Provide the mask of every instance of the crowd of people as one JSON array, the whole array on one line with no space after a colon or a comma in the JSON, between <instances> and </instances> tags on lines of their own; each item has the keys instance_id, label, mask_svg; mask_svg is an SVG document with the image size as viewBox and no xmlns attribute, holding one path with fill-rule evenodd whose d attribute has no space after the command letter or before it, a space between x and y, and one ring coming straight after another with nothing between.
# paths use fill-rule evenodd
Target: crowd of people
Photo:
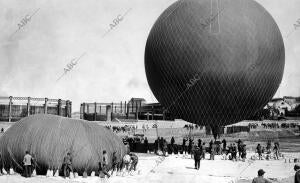
<instances>
[{"instance_id":1,"label":"crowd of people","mask_svg":"<svg viewBox=\"0 0 300 183\"><path fill-rule=\"evenodd\" d=\"M189 124L189 126L187 123L186 126L185 124L183 128L190 130L198 129L202 130L203 128L203 126L200 126L196 124L196 125Z\"/></svg>"},{"instance_id":2,"label":"crowd of people","mask_svg":"<svg viewBox=\"0 0 300 183\"><path fill-rule=\"evenodd\" d=\"M118 159L116 152L113 152L110 160L106 149L102 153L102 158L98 165L98 173L100 178L109 178L114 175L123 176L127 173L128 175L132 175L133 172L137 171L138 160L138 156L130 151L122 157ZM75 174L73 166L73 160L72 155L69 151L63 159L62 165L60 170L52 171L48 170L47 172L47 176L53 176L58 175L61 170L64 178L69 178L74 177ZM26 151L23 159L22 166L23 173L22 174L25 178L29 178L36 174L37 163L34 154L30 154L29 151ZM0 152L0 175L8 174L3 166L3 160ZM87 176L87 171L83 171L83 177L86 178Z\"/></svg>"},{"instance_id":3,"label":"crowd of people","mask_svg":"<svg viewBox=\"0 0 300 183\"><path fill-rule=\"evenodd\" d=\"M266 123L262 122L263 123L258 124L260 123L249 123L248 126L250 129L256 129L259 125L266 129L270 129L283 128L295 128L299 125L296 123L281 123L279 126L279 123L274 122L270 123Z\"/></svg>"},{"instance_id":4,"label":"crowd of people","mask_svg":"<svg viewBox=\"0 0 300 183\"><path fill-rule=\"evenodd\" d=\"M122 133L120 132L124 133L128 132L132 132L136 131L138 127L136 126L138 125L132 125L116 126L107 125L105 126L108 130L109 129L116 133Z\"/></svg>"},{"instance_id":5,"label":"crowd of people","mask_svg":"<svg viewBox=\"0 0 300 183\"><path fill-rule=\"evenodd\" d=\"M258 159L261 160L265 159L268 160L272 158L276 160L279 160L280 153L279 150L279 142L274 142L273 152L274 152L272 155L272 148L270 139L267 143L266 147L261 146L261 144L258 144L256 148L256 152L258 155ZM263 154L266 154L265 158L264 156L263 158Z\"/></svg>"},{"instance_id":6,"label":"crowd of people","mask_svg":"<svg viewBox=\"0 0 300 183\"><path fill-rule=\"evenodd\" d=\"M195 159L195 168L197 168L198 160L205 159L205 154L209 152L209 159L214 160L216 155L223 155L223 159L234 160L236 161L240 159L245 160L247 155L246 146L240 139L237 141L228 145L226 140L224 138L221 143L221 141L215 141L211 140L206 147L206 143L199 139L196 141L194 138L190 137L183 138L181 145L176 144L173 136L168 144L167 140L162 137L158 137L155 141L153 150L155 154L166 156L169 153L175 154L180 153L190 156ZM143 152L147 152L151 151L147 137L145 137L144 144L144 148ZM135 151L134 147L132 150Z\"/></svg>"},{"instance_id":7,"label":"crowd of people","mask_svg":"<svg viewBox=\"0 0 300 183\"><path fill-rule=\"evenodd\" d=\"M249 123L248 126L250 129L256 129L258 127L258 123Z\"/></svg>"}]
</instances>

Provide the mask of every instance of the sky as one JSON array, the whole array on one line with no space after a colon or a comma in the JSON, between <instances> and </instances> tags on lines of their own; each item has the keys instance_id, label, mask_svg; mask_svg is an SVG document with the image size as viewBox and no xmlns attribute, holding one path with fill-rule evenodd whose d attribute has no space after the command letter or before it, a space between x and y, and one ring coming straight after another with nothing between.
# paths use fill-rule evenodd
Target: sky
<instances>
[{"instance_id":1,"label":"sky","mask_svg":"<svg viewBox=\"0 0 300 183\"><path fill-rule=\"evenodd\" d=\"M175 1L171 0L26 0L0 0L0 71L1 75L0 90L0 96L41 97L68 99L72 101L73 112L79 111L80 103L85 102L114 102L127 101L132 97L143 97L149 102L157 102L147 83L144 66L144 53L147 37L154 23L161 13ZM284 38L285 50L285 69L283 79L275 97L290 96L300 96L300 43L300 28L294 31L294 25L300 17L300 0L256 0L266 8L276 21ZM111 28L110 24L114 24L114 20L123 16L119 22L115 22L115 26ZM70 70L65 72L69 63L75 63ZM22 23L22 19L31 17L29 21Z\"/></svg>"}]
</instances>

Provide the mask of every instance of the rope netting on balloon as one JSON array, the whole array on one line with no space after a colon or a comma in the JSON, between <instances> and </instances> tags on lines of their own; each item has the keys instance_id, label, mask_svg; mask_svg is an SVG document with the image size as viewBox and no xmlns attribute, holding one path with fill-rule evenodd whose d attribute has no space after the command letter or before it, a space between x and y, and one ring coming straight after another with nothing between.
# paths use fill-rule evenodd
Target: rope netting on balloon
<instances>
[{"instance_id":1,"label":"rope netting on balloon","mask_svg":"<svg viewBox=\"0 0 300 183\"><path fill-rule=\"evenodd\" d=\"M126 153L126 149L123 144L120 138L107 129L99 125L81 120L72 119L53 115L34 115L22 119L7 130L0 140L0 151L3 157L5 168L14 167L18 172L22 172L22 163L25 151L29 151L36 159L37 163L37 172L40 174L46 174L47 169L56 170L61 170L63 159L69 151L73 160L73 167L75 171L81 174L85 171L89 172L98 170L98 162L101 162L103 149L107 151L110 160L114 151L119 159ZM111 167L111 161L109 165Z\"/></svg>"},{"instance_id":2,"label":"rope netting on balloon","mask_svg":"<svg viewBox=\"0 0 300 183\"><path fill-rule=\"evenodd\" d=\"M185 0L174 3L160 16L153 27L147 40L145 56L145 65L148 82L159 102L177 118L202 125L210 125L213 131L219 127L239 122L248 118L264 107L273 96L278 88L282 78L284 66L284 47L281 34L275 22L265 9L255 2L248 0L241 1L227 0L223 1L213 0Z\"/></svg>"}]
</instances>

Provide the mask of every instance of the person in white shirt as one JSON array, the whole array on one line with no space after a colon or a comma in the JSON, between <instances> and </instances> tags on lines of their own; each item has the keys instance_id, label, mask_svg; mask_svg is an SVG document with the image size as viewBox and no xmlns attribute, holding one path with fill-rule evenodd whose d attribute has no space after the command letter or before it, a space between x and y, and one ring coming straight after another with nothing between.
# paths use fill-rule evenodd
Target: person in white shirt
<instances>
[{"instance_id":1,"label":"person in white shirt","mask_svg":"<svg viewBox=\"0 0 300 183\"><path fill-rule=\"evenodd\" d=\"M31 167L32 157L27 150L23 160L24 165L25 169L25 170L24 174L26 178L29 177L31 177Z\"/></svg>"}]
</instances>

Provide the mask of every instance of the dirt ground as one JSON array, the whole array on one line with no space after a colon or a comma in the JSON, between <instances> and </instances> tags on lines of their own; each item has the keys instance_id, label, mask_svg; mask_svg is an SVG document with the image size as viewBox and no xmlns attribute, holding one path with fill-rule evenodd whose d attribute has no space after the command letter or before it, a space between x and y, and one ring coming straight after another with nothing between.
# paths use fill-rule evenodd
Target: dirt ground
<instances>
[{"instance_id":1,"label":"dirt ground","mask_svg":"<svg viewBox=\"0 0 300 183\"><path fill-rule=\"evenodd\" d=\"M194 170L194 162L189 155L171 155L165 158L151 154L138 154L139 158L139 162L137 170L133 175L118 176L114 176L108 179L101 179L98 177L93 177L83 178L81 177L73 179L64 179L60 177L51 177L39 176L31 178L25 178L18 175L10 175L0 176L0 183L37 183L41 182L50 183L94 183L99 182L122 183L141 183L139 182L148 183L193 183L191 182L211 183L215 182L222 183L251 183L253 178L257 175L257 170L263 168L266 172L265 176L274 182L281 183L292 183L294 174L295 173L293 169L294 163L287 161L287 164L284 158L277 160L254 160L238 161L236 162L228 160L222 160L222 156L216 156L214 161L205 159L201 161L200 170ZM300 157L300 153L284 153L285 157L292 158ZM248 151L248 156L250 157L254 154ZM206 156L208 159L208 154Z\"/></svg>"}]
</instances>

